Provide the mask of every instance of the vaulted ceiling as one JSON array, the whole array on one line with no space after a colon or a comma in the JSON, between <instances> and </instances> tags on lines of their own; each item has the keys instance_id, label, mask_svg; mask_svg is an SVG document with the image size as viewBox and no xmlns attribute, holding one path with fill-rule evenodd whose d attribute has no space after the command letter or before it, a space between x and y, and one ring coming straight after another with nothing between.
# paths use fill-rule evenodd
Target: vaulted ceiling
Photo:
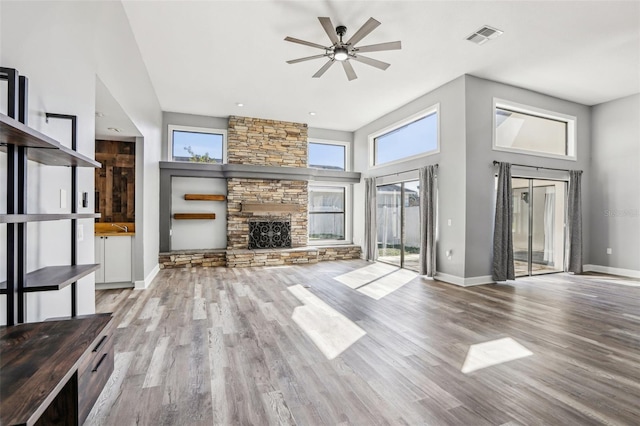
<instances>
[{"instance_id":1,"label":"vaulted ceiling","mask_svg":"<svg viewBox=\"0 0 640 426\"><path fill-rule=\"evenodd\" d=\"M309 123L313 127L352 131L463 74L469 74L517 86L588 105L592 105L640 92L640 2L634 1L309 1L128 1L123 4L163 110L213 116L243 115ZM320 79L310 78L326 61L321 59L290 65L284 61L323 53L313 48L284 41L286 35L328 46L330 42L318 21L319 16L329 16L335 25L348 26L347 38L371 16L383 23L362 41L361 45L401 40L403 50L371 53L367 56L391 63L390 69L382 71L357 62L353 64L359 79L348 81L341 66L333 66ZM465 38L484 24L504 31L503 36L483 45L472 44Z\"/></svg>"}]
</instances>

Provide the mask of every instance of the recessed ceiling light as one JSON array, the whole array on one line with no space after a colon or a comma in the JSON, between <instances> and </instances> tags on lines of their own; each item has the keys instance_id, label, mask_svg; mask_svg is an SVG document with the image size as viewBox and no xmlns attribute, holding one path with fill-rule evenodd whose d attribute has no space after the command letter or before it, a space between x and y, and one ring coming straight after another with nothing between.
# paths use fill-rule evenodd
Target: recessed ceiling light
<instances>
[{"instance_id":1,"label":"recessed ceiling light","mask_svg":"<svg viewBox=\"0 0 640 426\"><path fill-rule=\"evenodd\" d=\"M235 104L239 107L243 107L245 105L242 103L237 103Z\"/></svg>"},{"instance_id":2,"label":"recessed ceiling light","mask_svg":"<svg viewBox=\"0 0 640 426\"><path fill-rule=\"evenodd\" d=\"M101 117L100 118L105 116L105 114L101 112L95 112L95 116L97 117Z\"/></svg>"},{"instance_id":3,"label":"recessed ceiling light","mask_svg":"<svg viewBox=\"0 0 640 426\"><path fill-rule=\"evenodd\" d=\"M109 127L108 130L119 133L120 131L121 133L121 130L117 128L113 127Z\"/></svg>"},{"instance_id":4,"label":"recessed ceiling light","mask_svg":"<svg viewBox=\"0 0 640 426\"><path fill-rule=\"evenodd\" d=\"M316 114L316 112L312 112L314 111L310 112L309 113L310 116L315 116Z\"/></svg>"}]
</instances>

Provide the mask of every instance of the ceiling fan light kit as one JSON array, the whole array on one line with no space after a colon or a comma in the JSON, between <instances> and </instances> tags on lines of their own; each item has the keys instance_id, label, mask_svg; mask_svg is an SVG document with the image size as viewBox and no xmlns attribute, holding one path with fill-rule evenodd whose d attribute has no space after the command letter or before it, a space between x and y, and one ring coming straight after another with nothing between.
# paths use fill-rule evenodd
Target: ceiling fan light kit
<instances>
[{"instance_id":1,"label":"ceiling fan light kit","mask_svg":"<svg viewBox=\"0 0 640 426\"><path fill-rule=\"evenodd\" d=\"M318 17L319 20L333 45L327 46L290 37L285 37L285 41L296 43L324 50L324 54L310 56L287 61L287 63L292 64L320 58L326 58L330 59L313 75L313 78L319 78L337 61L341 63L349 81L358 78L349 60L353 60L385 71L391 64L361 55L360 52L372 52L394 50L401 50L401 41L388 42L358 47L355 46L359 42L381 24L373 18L369 18L362 27L356 31L350 39L344 42L342 37L347 33L347 28L342 25L334 27L329 17Z\"/></svg>"}]
</instances>

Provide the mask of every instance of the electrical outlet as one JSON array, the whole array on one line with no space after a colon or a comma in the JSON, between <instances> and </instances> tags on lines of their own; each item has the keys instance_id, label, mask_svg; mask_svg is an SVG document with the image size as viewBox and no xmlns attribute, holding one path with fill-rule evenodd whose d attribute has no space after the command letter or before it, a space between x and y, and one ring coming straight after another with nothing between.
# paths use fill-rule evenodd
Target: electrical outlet
<instances>
[{"instance_id":1,"label":"electrical outlet","mask_svg":"<svg viewBox=\"0 0 640 426\"><path fill-rule=\"evenodd\" d=\"M612 253L612 248L608 248L607 247L606 252L607 255L611 255Z\"/></svg>"},{"instance_id":2,"label":"electrical outlet","mask_svg":"<svg viewBox=\"0 0 640 426\"><path fill-rule=\"evenodd\" d=\"M84 237L84 226L81 224L77 226L77 238L78 242L79 242L83 241Z\"/></svg>"},{"instance_id":3,"label":"electrical outlet","mask_svg":"<svg viewBox=\"0 0 640 426\"><path fill-rule=\"evenodd\" d=\"M452 220L450 219L448 219L447 224L449 226L453 225L452 224Z\"/></svg>"}]
</instances>

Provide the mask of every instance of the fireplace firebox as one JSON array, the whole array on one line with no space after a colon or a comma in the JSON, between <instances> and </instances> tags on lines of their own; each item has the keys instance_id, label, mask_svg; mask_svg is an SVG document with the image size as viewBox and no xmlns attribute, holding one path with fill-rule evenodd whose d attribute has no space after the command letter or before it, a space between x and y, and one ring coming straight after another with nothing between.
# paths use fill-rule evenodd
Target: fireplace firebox
<instances>
[{"instance_id":1,"label":"fireplace firebox","mask_svg":"<svg viewBox=\"0 0 640 426\"><path fill-rule=\"evenodd\" d=\"M261 218L249 221L249 249L289 248L291 248L291 220L288 218L267 218L261 217Z\"/></svg>"}]
</instances>

